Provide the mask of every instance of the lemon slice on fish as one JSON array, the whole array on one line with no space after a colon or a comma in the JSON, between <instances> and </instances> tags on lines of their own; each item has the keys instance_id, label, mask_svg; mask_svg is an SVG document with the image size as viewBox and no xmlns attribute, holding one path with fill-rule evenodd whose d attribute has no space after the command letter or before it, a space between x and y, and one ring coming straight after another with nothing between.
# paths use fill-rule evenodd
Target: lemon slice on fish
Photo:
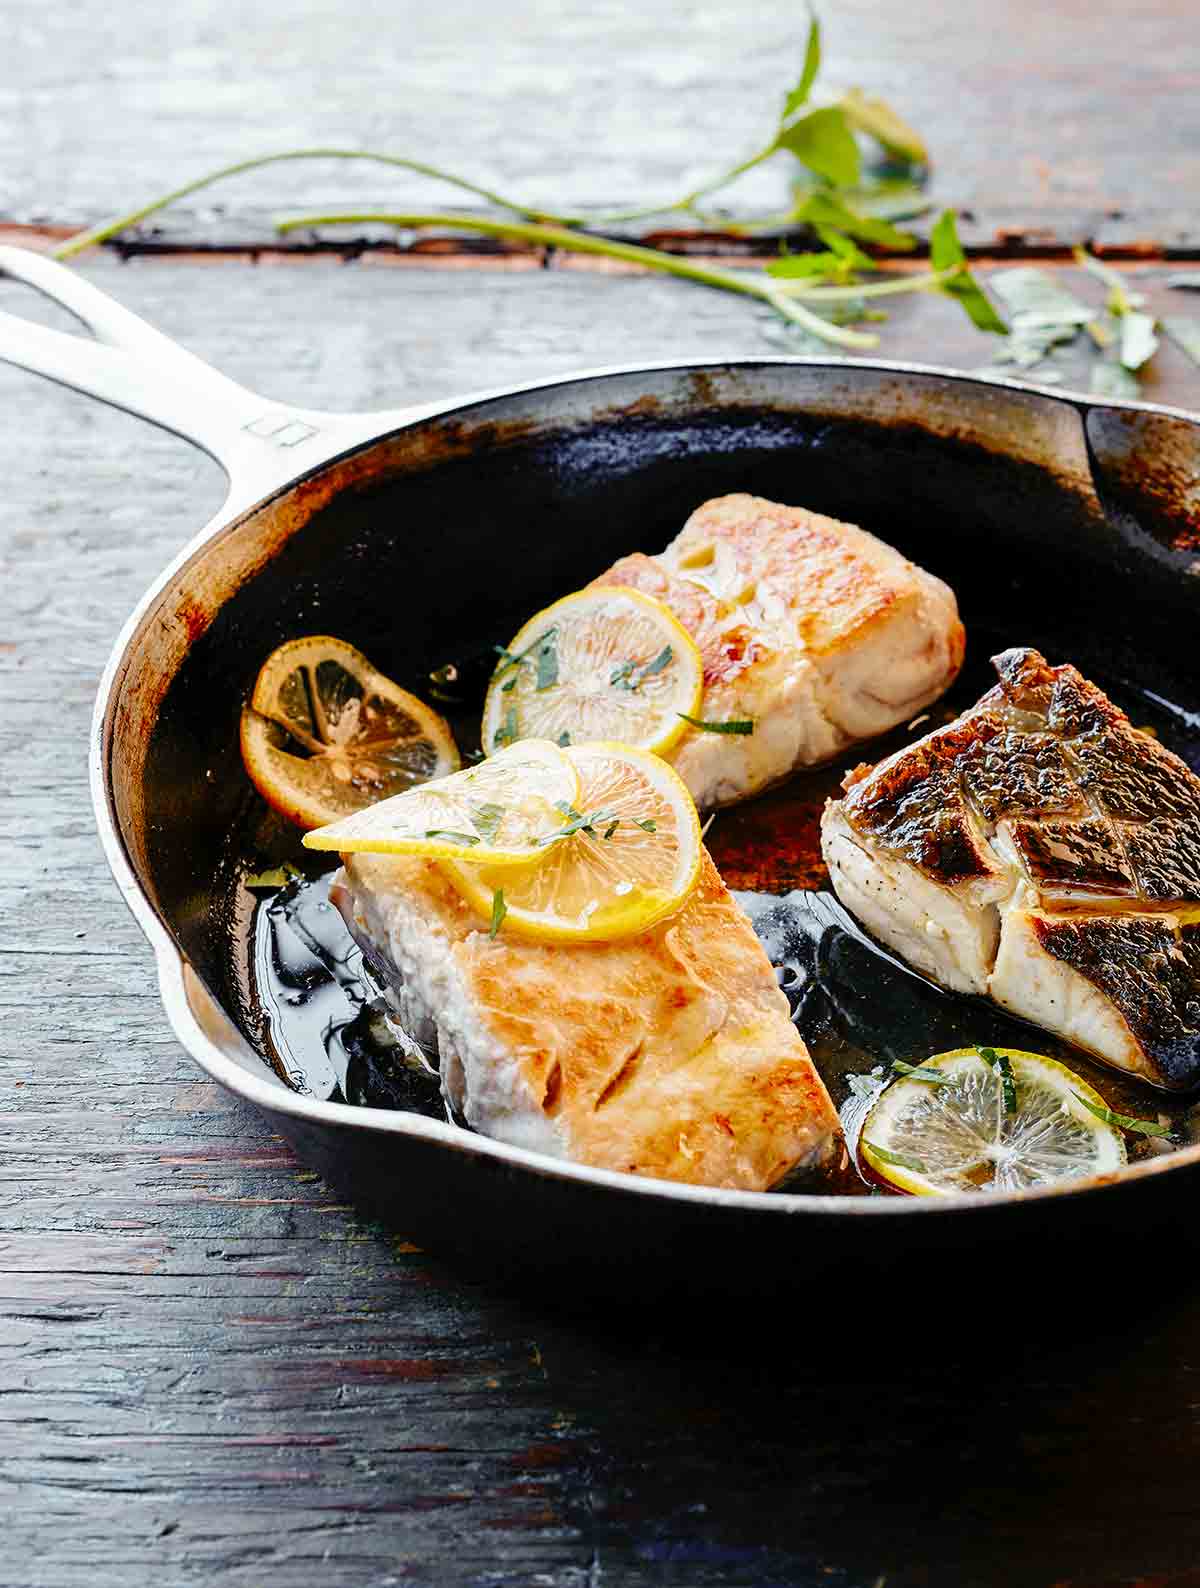
<instances>
[{"instance_id":1,"label":"lemon slice on fish","mask_svg":"<svg viewBox=\"0 0 1200 1588\"><path fill-rule=\"evenodd\" d=\"M866 1118L859 1141L860 1156L876 1176L899 1191L925 1196L977 1191L1030 1189L1112 1172L1127 1162L1122 1132L1109 1120L1105 1100L1075 1072L1048 1057L1010 1048L964 1048L923 1061L916 1075L897 1079L884 1090Z\"/></svg>"},{"instance_id":2,"label":"lemon slice on fish","mask_svg":"<svg viewBox=\"0 0 1200 1588\"><path fill-rule=\"evenodd\" d=\"M319 635L292 640L277 648L262 666L241 720L241 748L246 771L260 794L276 810L299 825L314 828L416 785L455 771L461 762L450 728L439 714L375 669L359 650L336 637Z\"/></svg>"},{"instance_id":3,"label":"lemon slice on fish","mask_svg":"<svg viewBox=\"0 0 1200 1588\"><path fill-rule=\"evenodd\" d=\"M566 753L580 778L577 798L562 809L556 833L541 843L538 863L511 869L467 861L444 861L443 870L494 932L540 941L609 941L641 933L683 906L697 879L703 854L699 823L692 797L676 773L654 754L621 744L602 742L570 748Z\"/></svg>"},{"instance_id":4,"label":"lemon slice on fish","mask_svg":"<svg viewBox=\"0 0 1200 1588\"><path fill-rule=\"evenodd\" d=\"M538 862L543 852L538 844L563 825L562 808L572 808L580 793L578 771L562 750L547 741L529 740L509 748L475 766L409 790L305 835L304 844L311 849L469 858L499 869Z\"/></svg>"},{"instance_id":5,"label":"lemon slice on fish","mask_svg":"<svg viewBox=\"0 0 1200 1588\"><path fill-rule=\"evenodd\" d=\"M561 599L529 620L502 654L488 690L481 732L485 753L530 736L569 745L600 740L617 741L663 755L688 731L684 716L698 715L703 686L703 664L695 642L666 604L635 590L622 587L590 587Z\"/></svg>"}]
</instances>

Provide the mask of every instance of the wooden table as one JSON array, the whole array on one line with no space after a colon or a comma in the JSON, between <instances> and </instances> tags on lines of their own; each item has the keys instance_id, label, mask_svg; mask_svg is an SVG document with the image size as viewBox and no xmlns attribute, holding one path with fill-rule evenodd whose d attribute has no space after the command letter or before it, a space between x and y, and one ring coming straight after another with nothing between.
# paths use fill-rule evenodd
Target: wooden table
<instances>
[{"instance_id":1,"label":"wooden table","mask_svg":"<svg viewBox=\"0 0 1200 1588\"><path fill-rule=\"evenodd\" d=\"M1024 1292L1019 1252L987 1296L882 1293L848 1319L833 1287L792 1316L754 1316L573 1312L568 1297L513 1296L467 1279L338 1203L257 1119L206 1082L165 1028L147 948L117 899L92 832L83 751L96 679L121 619L154 573L220 499L217 470L182 443L0 367L0 536L0 983L4 1185L0 1255L0 1584L7 1588L214 1583L328 1588L335 1584L872 1586L1200 1584L1200 1295L1192 1278L1124 1251L1072 1278L1085 1307L1071 1313ZM639 201L755 136L762 110L792 69L795 10L782 4L548 8L520 0L493 29L464 0L382 14L308 0L229 11L195 0L152 19L141 9L8 7L22 44L0 120L0 172L13 235L36 244L174 179L184 149L189 170L253 145L369 137L395 146L436 125L441 157L544 197ZM334 192L327 173L306 189L293 173L170 218L151 257L89 256L86 274L220 367L275 398L334 409L382 406L625 359L781 350L755 306L672 282L521 256L368 254L350 266L302 251L254 262L269 208ZM1160 305L1165 253L1196 248L1198 31L1184 4L882 6L853 0L828 29L837 75L895 95L943 152L937 190L970 206L975 243L1012 258L1086 237L1123 255ZM898 309L883 351L971 368L990 353L944 300L918 299ZM1169 349L1146 395L1200 407L1200 371ZM65 320L3 286L3 306Z\"/></svg>"}]
</instances>

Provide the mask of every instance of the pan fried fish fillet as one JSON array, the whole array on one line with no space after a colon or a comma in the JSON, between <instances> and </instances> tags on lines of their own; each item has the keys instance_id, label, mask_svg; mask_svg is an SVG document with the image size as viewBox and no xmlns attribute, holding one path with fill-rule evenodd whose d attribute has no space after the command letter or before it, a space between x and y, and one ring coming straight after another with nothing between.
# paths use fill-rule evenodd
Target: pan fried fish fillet
<instances>
[{"instance_id":1,"label":"pan fried fish fillet","mask_svg":"<svg viewBox=\"0 0 1200 1588\"><path fill-rule=\"evenodd\" d=\"M335 881L332 897L366 956L383 978L408 1029L438 1046L444 1092L471 1126L504 1142L607 1169L696 1184L765 1190L799 1168L820 1165L837 1149L838 1116L795 1028L765 952L706 855L700 880L681 911L642 935L611 943L544 944L488 934L433 861L352 853Z\"/></svg>"},{"instance_id":2,"label":"pan fried fish fillet","mask_svg":"<svg viewBox=\"0 0 1200 1588\"><path fill-rule=\"evenodd\" d=\"M823 848L838 898L876 935L918 970L948 988L983 995L1112 1064L1165 1089L1187 1089L1200 1082L1200 780L1185 763L1143 732L1072 666L1051 667L1035 650L1015 648L994 659L1000 682L964 715L878 765L850 775L844 800L829 803L823 818Z\"/></svg>"},{"instance_id":3,"label":"pan fried fish fillet","mask_svg":"<svg viewBox=\"0 0 1200 1588\"><path fill-rule=\"evenodd\" d=\"M703 503L663 554L624 557L595 583L632 586L665 602L696 640L704 662L704 720L753 719L753 734L729 735L690 729L669 758L702 808L746 798L800 768L829 760L853 742L883 733L939 698L962 665L964 635L951 589L860 527L742 493Z\"/></svg>"}]
</instances>

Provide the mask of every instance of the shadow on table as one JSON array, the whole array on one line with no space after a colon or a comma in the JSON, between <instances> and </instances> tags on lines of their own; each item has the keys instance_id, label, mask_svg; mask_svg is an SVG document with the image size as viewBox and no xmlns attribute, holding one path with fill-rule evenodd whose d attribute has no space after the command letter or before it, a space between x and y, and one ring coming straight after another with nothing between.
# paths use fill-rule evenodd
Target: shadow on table
<instances>
[{"instance_id":1,"label":"shadow on table","mask_svg":"<svg viewBox=\"0 0 1200 1588\"><path fill-rule=\"evenodd\" d=\"M1195 1403L1200 1289L1191 1278L1132 1259L1125 1264L1083 1263L1051 1292L1024 1271L1017 1251L988 1283L932 1296L894 1276L848 1303L836 1281L781 1306L670 1304L609 1314L540 1305L537 1336L555 1401L572 1433L564 1505L614 1580L625 1583L842 1585L849 1588L918 1588L923 1584L1100 1588L1112 1583L1194 1584L1200 1577L1176 1575L1200 1561L1200 1519L1194 1477L1200 1446Z\"/></svg>"}]
</instances>

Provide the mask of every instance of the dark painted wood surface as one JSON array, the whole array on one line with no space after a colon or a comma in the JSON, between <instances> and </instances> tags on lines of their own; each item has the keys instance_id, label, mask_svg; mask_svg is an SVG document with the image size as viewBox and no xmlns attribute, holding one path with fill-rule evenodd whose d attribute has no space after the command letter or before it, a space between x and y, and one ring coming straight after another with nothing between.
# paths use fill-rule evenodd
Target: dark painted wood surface
<instances>
[{"instance_id":1,"label":"dark painted wood surface","mask_svg":"<svg viewBox=\"0 0 1200 1588\"><path fill-rule=\"evenodd\" d=\"M0 505L0 1173L0 1584L5 1588L214 1583L316 1588L342 1584L795 1585L833 1588L1195 1584L1200 1551L1200 1298L1190 1274L1126 1250L1068 1277L1073 1309L1031 1290L1018 1252L985 1295L874 1289L848 1309L843 1285L822 1284L805 1307L775 1318L730 1306L720 1313L572 1310L570 1296L510 1294L467 1278L339 1204L258 1120L207 1083L165 1029L148 951L113 890L93 833L83 755L96 678L122 618L157 569L220 500L217 470L170 436L1 367ZM97 262L86 273L215 363L275 398L331 407L374 407L618 360L773 350L775 332L749 305L670 282L569 270ZM886 346L894 355L982 363L987 350L944 301L920 300L897 315ZM1200 407L1200 370L1165 360L1156 395ZM2 306L58 317L6 285Z\"/></svg>"},{"instance_id":2,"label":"dark painted wood surface","mask_svg":"<svg viewBox=\"0 0 1200 1588\"><path fill-rule=\"evenodd\" d=\"M312 144L380 147L434 161L538 204L640 205L676 195L761 145L801 61L804 8L783 0L509 1L501 24L474 0L345 6L336 0L265 0L248 7L193 0L156 9L88 0L68 6L6 0L0 28L0 216L73 224L121 211L202 171L256 153ZM1025 0L842 0L824 7L828 83L888 96L924 134L935 157L934 196L968 211L967 235L988 247L1006 239L1188 248L1200 246L1195 196L1200 185L1200 19L1192 0L1060 0L1041 6ZM258 236L271 209L403 197L411 204L454 203L453 193L416 177L384 182L378 172L328 167L273 169L196 200L167 223L175 235L197 236L214 222ZM778 206L786 176L774 166L751 174L732 201L760 211Z\"/></svg>"}]
</instances>

